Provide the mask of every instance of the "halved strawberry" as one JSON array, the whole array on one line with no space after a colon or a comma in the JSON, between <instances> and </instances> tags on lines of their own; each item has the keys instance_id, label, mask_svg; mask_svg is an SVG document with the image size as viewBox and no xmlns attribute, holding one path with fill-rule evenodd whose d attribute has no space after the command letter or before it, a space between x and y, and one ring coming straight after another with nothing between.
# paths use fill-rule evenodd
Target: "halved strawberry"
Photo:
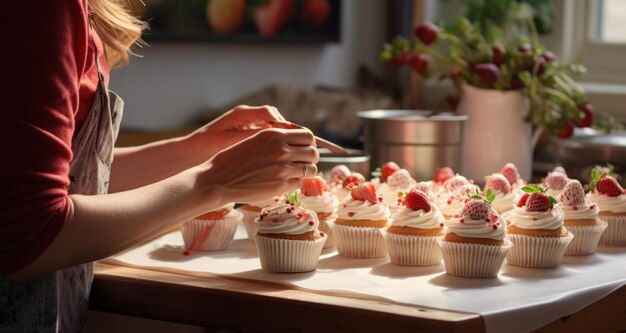
<instances>
[{"instance_id":1,"label":"halved strawberry","mask_svg":"<svg viewBox=\"0 0 626 333\"><path fill-rule=\"evenodd\" d=\"M501 174L493 174L488 179L484 189L485 193L490 188L494 194L507 194L511 191L511 187L509 182L505 176Z\"/></svg>"},{"instance_id":2,"label":"halved strawberry","mask_svg":"<svg viewBox=\"0 0 626 333\"><path fill-rule=\"evenodd\" d=\"M569 206L579 205L585 203L585 195L584 190L581 184L578 180L570 180L565 186L558 196L558 200L561 204Z\"/></svg>"},{"instance_id":3,"label":"halved strawberry","mask_svg":"<svg viewBox=\"0 0 626 333\"><path fill-rule=\"evenodd\" d=\"M511 185L515 184L519 179L520 177L518 170L515 165L516 164L510 163L508 163L504 165L500 171L501 174L508 180Z\"/></svg>"},{"instance_id":4,"label":"halved strawberry","mask_svg":"<svg viewBox=\"0 0 626 333\"><path fill-rule=\"evenodd\" d=\"M489 220L491 216L491 209L488 204L488 203L483 200L471 199L464 205L461 211L461 216L469 216L473 220Z\"/></svg>"},{"instance_id":5,"label":"halved strawberry","mask_svg":"<svg viewBox=\"0 0 626 333\"><path fill-rule=\"evenodd\" d=\"M332 184L337 184L341 183L342 179L346 178L346 177L350 176L351 172L347 166L343 165L337 165L330 170L329 177L329 182Z\"/></svg>"},{"instance_id":6,"label":"halved strawberry","mask_svg":"<svg viewBox=\"0 0 626 333\"><path fill-rule=\"evenodd\" d=\"M455 175L453 170L449 167L441 167L443 168L438 168L435 173L433 180L437 183L442 183L444 182Z\"/></svg>"},{"instance_id":7,"label":"halved strawberry","mask_svg":"<svg viewBox=\"0 0 626 333\"><path fill-rule=\"evenodd\" d=\"M394 188L403 189L407 189L411 187L417 183L411 176L409 172L405 169L400 169L395 172L387 178L388 185Z\"/></svg>"},{"instance_id":8,"label":"halved strawberry","mask_svg":"<svg viewBox=\"0 0 626 333\"><path fill-rule=\"evenodd\" d=\"M384 164L381 169L381 182L386 182L389 176L390 176L398 170L401 168L394 162L389 162L385 164Z\"/></svg>"},{"instance_id":9,"label":"halved strawberry","mask_svg":"<svg viewBox=\"0 0 626 333\"><path fill-rule=\"evenodd\" d=\"M413 211L422 210L425 212L429 212L431 209L431 205L425 193L419 190L415 190L408 193L407 194L403 202L406 207L412 209Z\"/></svg>"},{"instance_id":10,"label":"halved strawberry","mask_svg":"<svg viewBox=\"0 0 626 333\"><path fill-rule=\"evenodd\" d=\"M374 185L368 182L357 186L352 189L351 195L354 200L365 201L375 204L378 202L377 198L377 194Z\"/></svg>"},{"instance_id":11,"label":"halved strawberry","mask_svg":"<svg viewBox=\"0 0 626 333\"><path fill-rule=\"evenodd\" d=\"M550 199L545 193L537 192L535 193L531 193L528 197L526 204L526 210L529 212L546 212L550 210L552 206Z\"/></svg>"},{"instance_id":12,"label":"halved strawberry","mask_svg":"<svg viewBox=\"0 0 626 333\"><path fill-rule=\"evenodd\" d=\"M557 173L551 172L544 178L543 183L543 184L551 189L558 190L562 190L566 184L567 184L568 180L567 176L562 173L558 172Z\"/></svg>"},{"instance_id":13,"label":"halved strawberry","mask_svg":"<svg viewBox=\"0 0 626 333\"><path fill-rule=\"evenodd\" d=\"M302 178L301 183L300 189L302 194L306 196L318 196L323 194L326 190L326 183L324 179L319 176L316 176L312 178Z\"/></svg>"},{"instance_id":14,"label":"halved strawberry","mask_svg":"<svg viewBox=\"0 0 626 333\"><path fill-rule=\"evenodd\" d=\"M524 193L520 199L519 200L517 204L518 207L522 207L526 205L528 198L530 195L530 193Z\"/></svg>"},{"instance_id":15,"label":"halved strawberry","mask_svg":"<svg viewBox=\"0 0 626 333\"><path fill-rule=\"evenodd\" d=\"M597 191L602 194L608 195L610 197L615 197L624 194L624 189L613 176L608 175L603 177L598 181L597 186Z\"/></svg>"},{"instance_id":16,"label":"halved strawberry","mask_svg":"<svg viewBox=\"0 0 626 333\"><path fill-rule=\"evenodd\" d=\"M347 177L346 177L342 184L343 189L344 188L348 188L348 189L359 185L365 181L364 177L358 173L354 173Z\"/></svg>"}]
</instances>

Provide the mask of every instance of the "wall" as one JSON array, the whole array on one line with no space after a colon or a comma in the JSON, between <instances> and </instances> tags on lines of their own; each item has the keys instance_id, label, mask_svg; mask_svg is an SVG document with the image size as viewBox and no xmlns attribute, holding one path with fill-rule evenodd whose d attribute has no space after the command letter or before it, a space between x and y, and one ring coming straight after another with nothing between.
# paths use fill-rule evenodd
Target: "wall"
<instances>
[{"instance_id":1,"label":"wall","mask_svg":"<svg viewBox=\"0 0 626 333\"><path fill-rule=\"evenodd\" d=\"M125 99L126 109L122 126L126 129L144 129L151 130L176 128L188 124L200 110L206 107L215 107L246 94L275 83L306 87L311 87L320 84L346 88L354 87L358 65L365 64L380 76L384 74L384 66L377 58L385 39L385 2L377 0L343 0L341 42L333 44L301 45L237 45L198 43L173 43L155 42L140 51L142 58L134 58L129 66L112 73L110 87Z\"/></svg>"}]
</instances>

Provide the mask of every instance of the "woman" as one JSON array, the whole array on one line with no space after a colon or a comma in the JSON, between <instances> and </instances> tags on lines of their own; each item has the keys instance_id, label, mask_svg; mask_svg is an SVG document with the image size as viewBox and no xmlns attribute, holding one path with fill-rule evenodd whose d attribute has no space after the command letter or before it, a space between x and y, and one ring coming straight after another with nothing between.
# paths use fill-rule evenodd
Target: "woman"
<instances>
[{"instance_id":1,"label":"woman","mask_svg":"<svg viewBox=\"0 0 626 333\"><path fill-rule=\"evenodd\" d=\"M0 15L5 27L2 41L12 49L3 53L5 67L4 78L10 85L3 93L0 121L5 160L0 175L0 299L0 331L51 331L72 332L81 330L92 278L92 262L146 241L180 222L230 203L253 201L296 189L302 177L316 174L317 155L314 136L309 131L281 129L289 125L273 107L237 107L188 136L133 148L113 149L122 111L122 100L107 90L108 68L127 61L131 47L140 36L143 24L130 16L117 0L51 0L34 2L9 2Z\"/></svg>"}]
</instances>

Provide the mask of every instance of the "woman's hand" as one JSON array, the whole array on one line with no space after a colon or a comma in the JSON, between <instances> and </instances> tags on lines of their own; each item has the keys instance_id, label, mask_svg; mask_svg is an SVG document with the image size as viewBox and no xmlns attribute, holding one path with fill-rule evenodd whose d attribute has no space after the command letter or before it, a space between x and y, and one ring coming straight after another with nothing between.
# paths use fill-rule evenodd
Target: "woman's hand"
<instances>
[{"instance_id":1,"label":"woman's hand","mask_svg":"<svg viewBox=\"0 0 626 333\"><path fill-rule=\"evenodd\" d=\"M264 129L250 137L221 151L207 162L199 167L204 169L199 178L200 184L213 192L217 186L221 195L221 202L247 202L260 200L273 196L296 190L300 185L301 178L315 176L317 172L316 164L320 158L315 145L315 138L311 132L304 130Z\"/></svg>"},{"instance_id":2,"label":"woman's hand","mask_svg":"<svg viewBox=\"0 0 626 333\"><path fill-rule=\"evenodd\" d=\"M195 151L204 159L208 159L220 151L230 146L255 134L264 129L273 127L274 124L288 124L285 119L274 106L252 106L240 105L229 111L213 121L197 130L188 136L187 139L193 146Z\"/></svg>"}]
</instances>

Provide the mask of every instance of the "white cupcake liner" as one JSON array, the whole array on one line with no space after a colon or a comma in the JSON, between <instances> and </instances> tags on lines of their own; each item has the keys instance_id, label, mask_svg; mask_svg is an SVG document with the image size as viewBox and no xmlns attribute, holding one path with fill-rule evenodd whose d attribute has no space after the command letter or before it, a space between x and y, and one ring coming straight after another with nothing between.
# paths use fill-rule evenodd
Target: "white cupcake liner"
<instances>
[{"instance_id":1,"label":"white cupcake liner","mask_svg":"<svg viewBox=\"0 0 626 333\"><path fill-rule=\"evenodd\" d=\"M384 228L378 228L358 227L339 225L335 223L332 230L336 241L336 247L340 256L351 258L373 258L384 257L387 253L385 238L384 236L386 232Z\"/></svg>"},{"instance_id":2,"label":"white cupcake liner","mask_svg":"<svg viewBox=\"0 0 626 333\"><path fill-rule=\"evenodd\" d=\"M514 234L507 235L514 245L507 257L507 263L511 265L532 268L550 268L558 266L568 246L574 237L573 233L569 232L567 237L537 237Z\"/></svg>"},{"instance_id":3,"label":"white cupcake liner","mask_svg":"<svg viewBox=\"0 0 626 333\"><path fill-rule=\"evenodd\" d=\"M617 246L622 246L626 245L626 216L615 216L601 215L600 218L608 223L608 227L604 232L600 240L600 244L604 245Z\"/></svg>"},{"instance_id":4,"label":"white cupcake liner","mask_svg":"<svg viewBox=\"0 0 626 333\"><path fill-rule=\"evenodd\" d=\"M387 246L391 262L398 265L411 266L428 266L440 264L442 259L441 250L436 241L443 236L419 236L396 234L387 232L385 237L387 242Z\"/></svg>"},{"instance_id":5,"label":"white cupcake liner","mask_svg":"<svg viewBox=\"0 0 626 333\"><path fill-rule=\"evenodd\" d=\"M332 248L336 246L336 241L333 232L332 233L332 228L337 217L337 214L333 214L328 217L329 218L319 220L319 230L325 233L328 237L325 243L323 248L326 249L328 248Z\"/></svg>"},{"instance_id":6,"label":"white cupcake liner","mask_svg":"<svg viewBox=\"0 0 626 333\"><path fill-rule=\"evenodd\" d=\"M294 240L273 238L261 236L257 234L254 237L262 268L270 272L287 273L308 272L316 269L323 246L328 236L326 235L314 241L304 240Z\"/></svg>"},{"instance_id":7,"label":"white cupcake liner","mask_svg":"<svg viewBox=\"0 0 626 333\"><path fill-rule=\"evenodd\" d=\"M567 226L568 231L575 236L565 251L565 255L570 256L580 256L593 254L595 251L598 243L603 233L607 227L607 223L603 221L600 224L592 226Z\"/></svg>"},{"instance_id":8,"label":"white cupcake liner","mask_svg":"<svg viewBox=\"0 0 626 333\"><path fill-rule=\"evenodd\" d=\"M504 263L507 254L513 245L510 241L506 240L504 245L489 245L470 243L465 243L449 242L439 239L437 241L441 249L444 264L447 274L461 277L482 278L496 277Z\"/></svg>"},{"instance_id":9,"label":"white cupcake liner","mask_svg":"<svg viewBox=\"0 0 626 333\"><path fill-rule=\"evenodd\" d=\"M239 223L242 217L241 213L235 211L236 215L232 217L218 220L206 220L194 219L186 222L180 225L181 230L184 242L186 248L191 250L214 251L224 250L228 248L232 242ZM202 242L199 244L194 244L198 241Z\"/></svg>"},{"instance_id":10,"label":"white cupcake liner","mask_svg":"<svg viewBox=\"0 0 626 333\"><path fill-rule=\"evenodd\" d=\"M238 210L243 214L243 216L242 220L246 230L249 239L253 240L256 233L256 229L254 225L254 221L255 221L257 217L259 217L261 212L259 211L252 211L239 208Z\"/></svg>"}]
</instances>

